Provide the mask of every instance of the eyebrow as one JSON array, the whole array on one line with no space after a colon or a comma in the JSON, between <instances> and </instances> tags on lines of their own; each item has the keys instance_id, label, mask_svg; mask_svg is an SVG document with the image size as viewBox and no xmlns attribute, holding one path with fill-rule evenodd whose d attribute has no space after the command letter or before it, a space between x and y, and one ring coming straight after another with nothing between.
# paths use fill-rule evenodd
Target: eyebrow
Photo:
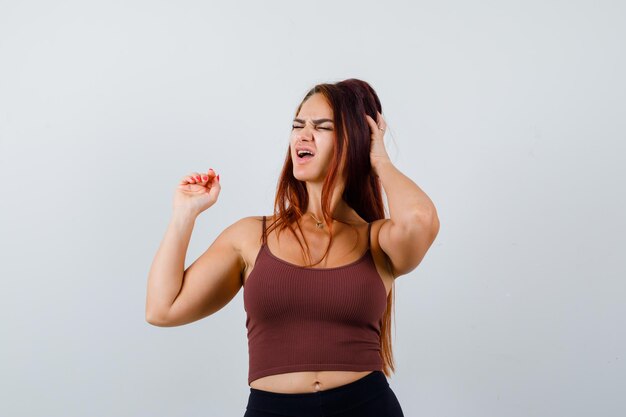
<instances>
[{"instance_id":1,"label":"eyebrow","mask_svg":"<svg viewBox=\"0 0 626 417\"><path fill-rule=\"evenodd\" d=\"M329 122L334 123L332 119L325 118L323 119L316 119L312 120L313 122L313 124L320 124L324 122ZM296 118L294 118L293 122L306 123L306 121L302 119Z\"/></svg>"}]
</instances>

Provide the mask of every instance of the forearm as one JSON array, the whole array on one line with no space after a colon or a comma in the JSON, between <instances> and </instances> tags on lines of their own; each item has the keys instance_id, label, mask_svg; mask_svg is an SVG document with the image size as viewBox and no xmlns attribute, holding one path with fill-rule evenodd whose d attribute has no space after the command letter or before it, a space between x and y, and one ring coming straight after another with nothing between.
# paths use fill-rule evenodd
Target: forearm
<instances>
[{"instance_id":1,"label":"forearm","mask_svg":"<svg viewBox=\"0 0 626 417\"><path fill-rule=\"evenodd\" d=\"M414 182L397 169L389 159L382 159L376 164L375 169L386 195L389 208L389 212L392 222L398 225L403 225L410 226L415 223L416 219L432 219L436 214L435 206L426 193Z\"/></svg>"},{"instance_id":2,"label":"forearm","mask_svg":"<svg viewBox=\"0 0 626 417\"><path fill-rule=\"evenodd\" d=\"M197 215L184 211L174 210L173 214L163 239L155 256L149 272L146 305L146 321L158 320L166 314L179 293L182 286L184 271L184 265L186 254Z\"/></svg>"}]
</instances>

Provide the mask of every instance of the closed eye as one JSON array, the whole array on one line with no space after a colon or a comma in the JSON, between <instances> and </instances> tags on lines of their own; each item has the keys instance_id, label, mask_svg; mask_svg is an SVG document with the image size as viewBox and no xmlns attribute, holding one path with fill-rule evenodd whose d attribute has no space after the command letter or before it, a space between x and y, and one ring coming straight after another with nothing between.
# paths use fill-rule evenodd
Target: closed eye
<instances>
[{"instance_id":1,"label":"closed eye","mask_svg":"<svg viewBox=\"0 0 626 417\"><path fill-rule=\"evenodd\" d=\"M322 127L318 127L318 129L327 130L332 131L333 129L332 128ZM295 129L299 129L303 127L301 126L297 126L293 125L292 128Z\"/></svg>"}]
</instances>

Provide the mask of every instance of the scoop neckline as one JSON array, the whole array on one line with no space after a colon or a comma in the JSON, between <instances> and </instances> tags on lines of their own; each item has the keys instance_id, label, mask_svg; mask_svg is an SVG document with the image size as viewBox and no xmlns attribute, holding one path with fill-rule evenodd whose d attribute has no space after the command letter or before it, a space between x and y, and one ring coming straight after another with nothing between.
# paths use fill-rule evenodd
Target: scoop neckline
<instances>
[{"instance_id":1,"label":"scoop neckline","mask_svg":"<svg viewBox=\"0 0 626 417\"><path fill-rule=\"evenodd\" d=\"M261 248L266 251L269 256L278 261L289 266L299 269L317 271L325 271L341 269L353 266L365 260L371 248L369 246L361 256L356 260L344 265L334 266L336 267L319 268L309 267L295 264L287 261L278 257L271 252L267 243L263 243Z\"/></svg>"}]
</instances>

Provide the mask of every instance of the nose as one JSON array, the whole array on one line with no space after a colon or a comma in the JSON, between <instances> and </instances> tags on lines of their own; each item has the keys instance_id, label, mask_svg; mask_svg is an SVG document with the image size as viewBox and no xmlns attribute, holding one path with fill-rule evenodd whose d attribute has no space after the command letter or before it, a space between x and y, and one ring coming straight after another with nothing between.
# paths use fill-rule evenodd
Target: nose
<instances>
[{"instance_id":1,"label":"nose","mask_svg":"<svg viewBox=\"0 0 626 417\"><path fill-rule=\"evenodd\" d=\"M305 123L303 127L298 131L296 135L296 139L301 140L305 140L303 139L309 140L313 139L312 134L312 129L313 129L309 123Z\"/></svg>"}]
</instances>

